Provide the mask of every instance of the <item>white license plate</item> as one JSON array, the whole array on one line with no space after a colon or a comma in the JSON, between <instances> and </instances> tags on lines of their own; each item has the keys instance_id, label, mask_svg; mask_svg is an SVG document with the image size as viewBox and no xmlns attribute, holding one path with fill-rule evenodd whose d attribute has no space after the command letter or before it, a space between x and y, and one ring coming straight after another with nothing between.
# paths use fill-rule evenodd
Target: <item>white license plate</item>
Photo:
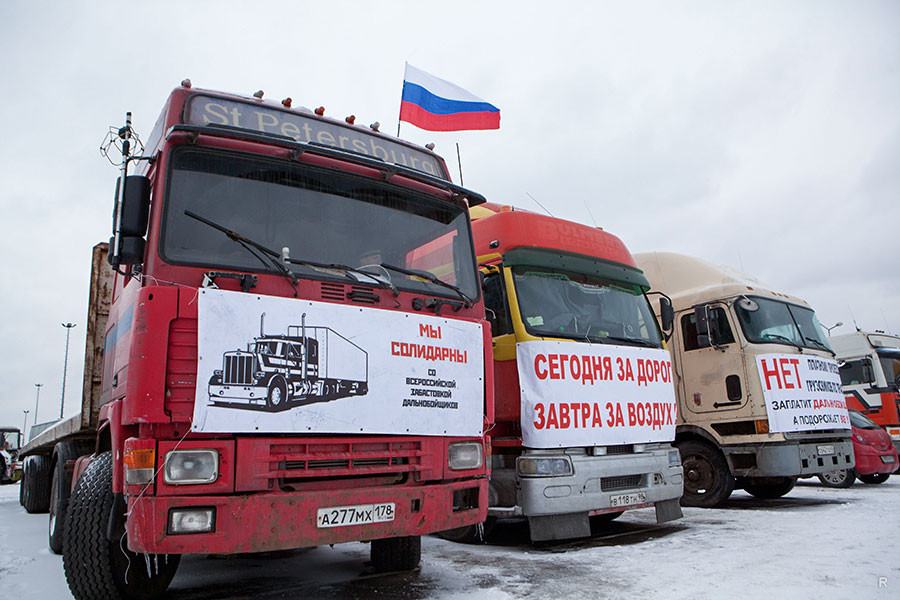
<instances>
[{"instance_id":1,"label":"white license plate","mask_svg":"<svg viewBox=\"0 0 900 600\"><path fill-rule=\"evenodd\" d=\"M894 463L894 458L891 454L886 456L881 456L881 460L885 463L887 464Z\"/></svg>"},{"instance_id":2,"label":"white license plate","mask_svg":"<svg viewBox=\"0 0 900 600\"><path fill-rule=\"evenodd\" d=\"M646 492L637 492L633 493L610 496L610 507L614 508L631 506L646 503Z\"/></svg>"},{"instance_id":3,"label":"white license plate","mask_svg":"<svg viewBox=\"0 0 900 600\"><path fill-rule=\"evenodd\" d=\"M835 449L834 445L818 445L817 448L817 452L819 456L826 455L831 455L835 453Z\"/></svg>"},{"instance_id":4,"label":"white license plate","mask_svg":"<svg viewBox=\"0 0 900 600\"><path fill-rule=\"evenodd\" d=\"M317 510L317 528L336 527L394 521L395 515L395 503L381 503L375 504L322 508Z\"/></svg>"}]
</instances>

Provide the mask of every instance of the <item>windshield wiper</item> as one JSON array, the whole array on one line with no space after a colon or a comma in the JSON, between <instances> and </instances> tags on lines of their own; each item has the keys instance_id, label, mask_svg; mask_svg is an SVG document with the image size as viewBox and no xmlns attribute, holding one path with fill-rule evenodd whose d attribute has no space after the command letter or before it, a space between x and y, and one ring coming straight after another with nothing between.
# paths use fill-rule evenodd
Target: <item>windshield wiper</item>
<instances>
[{"instance_id":1,"label":"windshield wiper","mask_svg":"<svg viewBox=\"0 0 900 600\"><path fill-rule=\"evenodd\" d=\"M378 288L390 290L394 296L399 295L399 291L390 280L380 279L373 274L365 271L359 268L337 263L321 263L307 260L287 258L286 261L293 264L310 267L314 269L335 270L343 271L343 275L349 279L360 281L359 279L350 276L349 273L355 273L369 278ZM361 283L369 283L369 281L364 281Z\"/></svg>"},{"instance_id":2,"label":"windshield wiper","mask_svg":"<svg viewBox=\"0 0 900 600\"><path fill-rule=\"evenodd\" d=\"M621 336L608 336L600 339L606 339L625 342L647 347L660 348L660 346L650 341L638 338L633 338Z\"/></svg>"},{"instance_id":3,"label":"windshield wiper","mask_svg":"<svg viewBox=\"0 0 900 600\"><path fill-rule=\"evenodd\" d=\"M184 214L205 224L223 233L230 239L237 242L260 261L265 267L267 264L263 257L268 260L268 266L270 267L274 266L278 271L290 281L294 290L294 296L297 297L297 288L298 280L294 273L283 264L276 258L280 255L272 250L238 233L188 210L184 210ZM254 248L259 251L260 255L253 251Z\"/></svg>"},{"instance_id":4,"label":"windshield wiper","mask_svg":"<svg viewBox=\"0 0 900 600\"><path fill-rule=\"evenodd\" d=\"M238 233L188 210L184 210L184 214L224 233L231 239L239 243L246 248L265 266L273 266L292 282L295 288L295 296L298 279L292 270L287 268L280 260L281 254ZM297 259L286 258L287 263L321 269L330 269L343 271L346 277L351 278L347 272L358 273L371 279L378 287L391 290L395 297L399 293L396 288L391 282L380 279L371 274L356 268L340 264L329 264ZM266 263L260 255L253 251L251 247L256 249L270 262Z\"/></svg>"},{"instance_id":5,"label":"windshield wiper","mask_svg":"<svg viewBox=\"0 0 900 600\"><path fill-rule=\"evenodd\" d=\"M778 334L764 334L764 337L767 338L780 339L785 341L789 344L799 349L802 354L803 348L801 345L786 337Z\"/></svg>"},{"instance_id":6,"label":"windshield wiper","mask_svg":"<svg viewBox=\"0 0 900 600\"><path fill-rule=\"evenodd\" d=\"M832 354L832 356L836 356L835 352L822 343L818 340L814 338L809 337L805 337L806 340L813 343L822 349Z\"/></svg>"},{"instance_id":7,"label":"windshield wiper","mask_svg":"<svg viewBox=\"0 0 900 600\"><path fill-rule=\"evenodd\" d=\"M381 263L380 266L386 269L395 271L402 274L419 277L433 283L449 289L455 292L464 301L466 309L474 305L474 301L470 298L458 287L452 284L446 282L438 278L428 271L412 269L408 269L385 263Z\"/></svg>"}]
</instances>

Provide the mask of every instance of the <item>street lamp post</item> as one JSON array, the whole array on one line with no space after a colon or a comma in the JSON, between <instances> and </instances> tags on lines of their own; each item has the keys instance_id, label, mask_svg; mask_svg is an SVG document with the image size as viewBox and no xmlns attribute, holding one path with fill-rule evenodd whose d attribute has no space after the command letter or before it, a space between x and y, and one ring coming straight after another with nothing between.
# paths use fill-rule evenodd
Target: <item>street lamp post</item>
<instances>
[{"instance_id":1,"label":"street lamp post","mask_svg":"<svg viewBox=\"0 0 900 600\"><path fill-rule=\"evenodd\" d=\"M35 408L33 418L35 424L37 423L38 409L39 398L40 390L43 384L35 383L36 391L36 397Z\"/></svg>"},{"instance_id":2,"label":"street lamp post","mask_svg":"<svg viewBox=\"0 0 900 600\"><path fill-rule=\"evenodd\" d=\"M30 411L28 410L23 410L24 415L23 432L23 436L27 436L27 416Z\"/></svg>"},{"instance_id":3,"label":"street lamp post","mask_svg":"<svg viewBox=\"0 0 900 600\"><path fill-rule=\"evenodd\" d=\"M837 322L836 324L830 327L826 327L822 326L826 329L828 335L830 336L830 334L831 330L844 324L841 322Z\"/></svg>"},{"instance_id":4,"label":"street lamp post","mask_svg":"<svg viewBox=\"0 0 900 600\"><path fill-rule=\"evenodd\" d=\"M69 337L71 329L77 325L73 323L63 323L61 324L66 330L66 343L62 389L60 412L60 419L63 419L64 402L66 382L67 361L69 344Z\"/></svg>"}]
</instances>

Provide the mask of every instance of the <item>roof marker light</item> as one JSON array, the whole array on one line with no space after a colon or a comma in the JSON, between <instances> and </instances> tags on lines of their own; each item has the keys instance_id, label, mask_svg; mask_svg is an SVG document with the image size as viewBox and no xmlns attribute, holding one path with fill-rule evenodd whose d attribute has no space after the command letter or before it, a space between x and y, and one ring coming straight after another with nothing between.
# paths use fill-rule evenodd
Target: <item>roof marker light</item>
<instances>
[{"instance_id":1,"label":"roof marker light","mask_svg":"<svg viewBox=\"0 0 900 600\"><path fill-rule=\"evenodd\" d=\"M292 98L288 97L282 100L282 105L287 108L291 108L292 102Z\"/></svg>"},{"instance_id":2,"label":"roof marker light","mask_svg":"<svg viewBox=\"0 0 900 600\"><path fill-rule=\"evenodd\" d=\"M262 99L264 94L263 90L257 90L253 95L254 97L258 99Z\"/></svg>"},{"instance_id":3,"label":"roof marker light","mask_svg":"<svg viewBox=\"0 0 900 600\"><path fill-rule=\"evenodd\" d=\"M435 145L433 142L425 145L425 147L429 150L433 151L435 147Z\"/></svg>"},{"instance_id":4,"label":"roof marker light","mask_svg":"<svg viewBox=\"0 0 900 600\"><path fill-rule=\"evenodd\" d=\"M355 115L351 115L347 117L346 116L345 120L347 123L353 125L355 122Z\"/></svg>"},{"instance_id":5,"label":"roof marker light","mask_svg":"<svg viewBox=\"0 0 900 600\"><path fill-rule=\"evenodd\" d=\"M187 88L191 88L191 80L188 78L182 79L181 86Z\"/></svg>"},{"instance_id":6,"label":"roof marker light","mask_svg":"<svg viewBox=\"0 0 900 600\"><path fill-rule=\"evenodd\" d=\"M325 110L324 106L317 107L314 112L316 113L315 114L319 116L323 116L325 112Z\"/></svg>"},{"instance_id":7,"label":"roof marker light","mask_svg":"<svg viewBox=\"0 0 900 600\"><path fill-rule=\"evenodd\" d=\"M377 121L369 125L369 126L373 131L378 132L379 132L380 125L381 124Z\"/></svg>"}]
</instances>

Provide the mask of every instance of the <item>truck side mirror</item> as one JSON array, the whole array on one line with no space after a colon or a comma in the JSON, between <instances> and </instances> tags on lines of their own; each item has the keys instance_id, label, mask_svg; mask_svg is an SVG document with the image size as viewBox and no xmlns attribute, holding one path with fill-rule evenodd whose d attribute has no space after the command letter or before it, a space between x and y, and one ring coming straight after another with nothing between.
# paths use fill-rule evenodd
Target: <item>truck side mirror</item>
<instances>
[{"instance_id":1,"label":"truck side mirror","mask_svg":"<svg viewBox=\"0 0 900 600\"><path fill-rule=\"evenodd\" d=\"M863 381L866 383L872 383L876 380L873 367L871 361L871 359L867 357L861 361L862 375Z\"/></svg>"},{"instance_id":2,"label":"truck side mirror","mask_svg":"<svg viewBox=\"0 0 900 600\"><path fill-rule=\"evenodd\" d=\"M143 237L147 232L150 204L150 181L148 177L142 176L128 176L126 179L124 193L122 200L122 216L120 224L121 235Z\"/></svg>"},{"instance_id":3,"label":"truck side mirror","mask_svg":"<svg viewBox=\"0 0 900 600\"><path fill-rule=\"evenodd\" d=\"M697 343L700 348L711 346L712 334L710 327L710 322L709 305L695 307L694 311L697 336Z\"/></svg>"},{"instance_id":4,"label":"truck side mirror","mask_svg":"<svg viewBox=\"0 0 900 600\"><path fill-rule=\"evenodd\" d=\"M659 300L661 325L664 332L669 333L672 331L674 323L674 310L670 299L662 295Z\"/></svg>"},{"instance_id":5,"label":"truck side mirror","mask_svg":"<svg viewBox=\"0 0 900 600\"><path fill-rule=\"evenodd\" d=\"M124 191L120 196L121 177L117 180L116 189L116 197L121 206L117 206L120 217L119 221L114 224L114 228L118 228L120 241L118 249L113 246L114 236L110 246L109 262L115 266L122 265L137 265L143 262L145 243L144 237L147 231L150 207L150 181L148 177L142 176L128 176L125 178Z\"/></svg>"}]
</instances>

